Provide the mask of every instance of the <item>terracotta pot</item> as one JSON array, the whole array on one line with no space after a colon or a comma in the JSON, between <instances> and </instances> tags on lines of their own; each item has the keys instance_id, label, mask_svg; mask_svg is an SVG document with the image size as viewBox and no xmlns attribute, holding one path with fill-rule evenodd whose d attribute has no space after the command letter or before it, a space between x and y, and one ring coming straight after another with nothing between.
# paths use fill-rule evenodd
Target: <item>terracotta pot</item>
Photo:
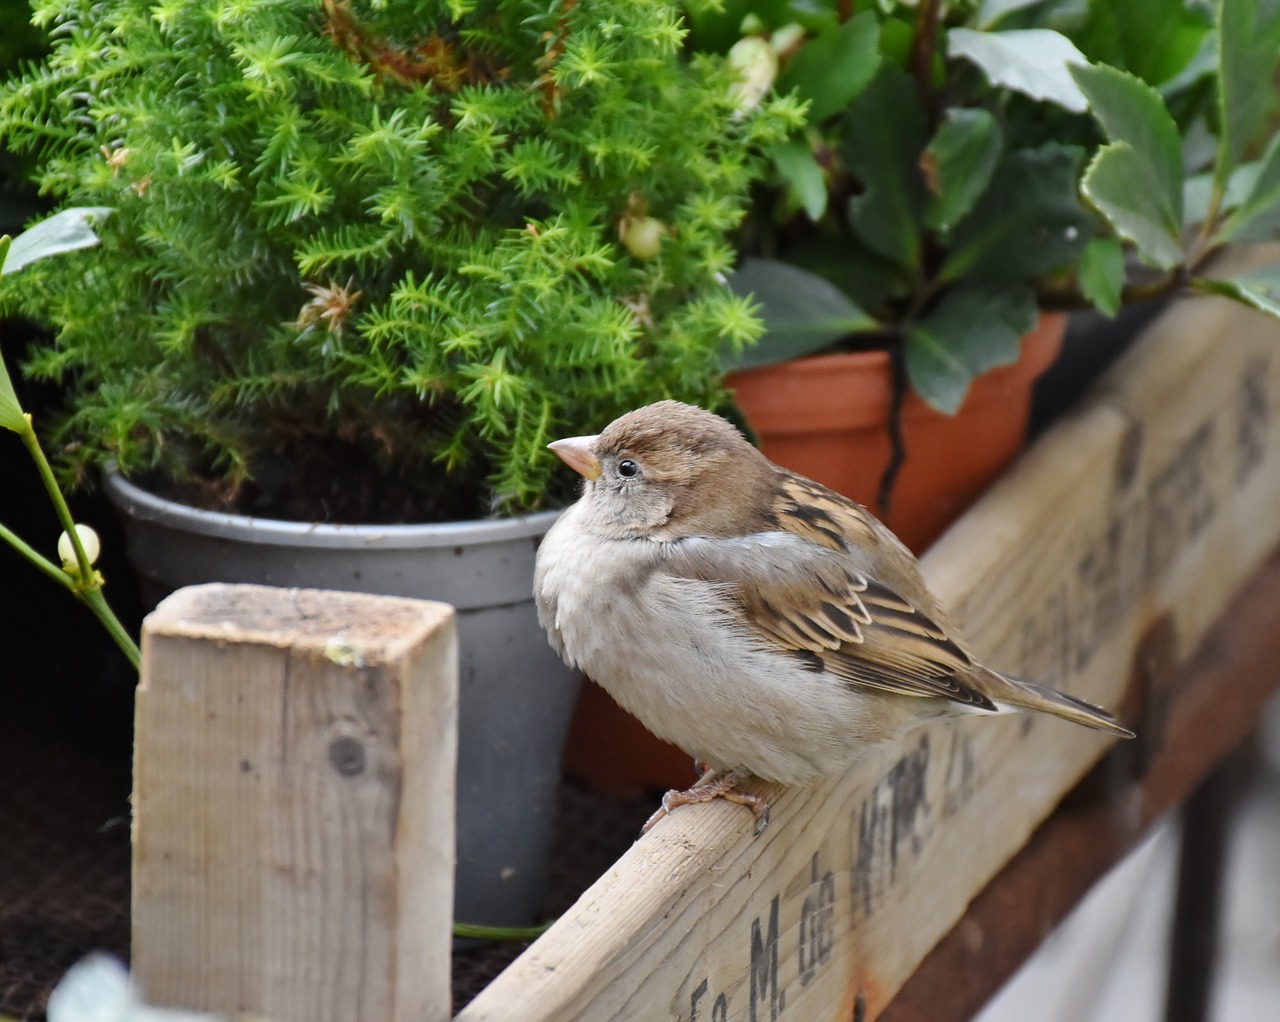
<instances>
[{"instance_id":1,"label":"terracotta pot","mask_svg":"<svg viewBox=\"0 0 1280 1022\"><path fill-rule=\"evenodd\" d=\"M976 379L956 416L940 414L911 391L905 396L900 415L905 456L886 509L877 506L878 489L892 453L887 423L892 389L888 354L880 351L818 356L732 374L727 382L747 420L759 435L762 450L775 462L820 482L868 506L915 552L920 553L998 477L1019 453L1025 438L1033 383L1058 356L1066 326L1065 314L1043 314L1035 329L1024 337L1020 361L991 371Z\"/></svg>"},{"instance_id":2,"label":"terracotta pot","mask_svg":"<svg viewBox=\"0 0 1280 1022\"><path fill-rule=\"evenodd\" d=\"M900 417L906 457L897 476L887 513L876 505L877 493L892 450L887 426L892 387L889 355L883 351L818 356L731 374L727 382L766 454L775 462L816 480L870 507L918 554L943 532L1018 455L1026 435L1033 384L1060 352L1066 321L1064 314L1043 314L1035 329L1024 337L1021 359L975 379L958 414L949 417L934 410L913 393L906 394ZM567 745L565 773L608 795L634 794L649 789L688 787L693 778L690 756L653 736L596 685L586 685L580 694Z\"/></svg>"}]
</instances>

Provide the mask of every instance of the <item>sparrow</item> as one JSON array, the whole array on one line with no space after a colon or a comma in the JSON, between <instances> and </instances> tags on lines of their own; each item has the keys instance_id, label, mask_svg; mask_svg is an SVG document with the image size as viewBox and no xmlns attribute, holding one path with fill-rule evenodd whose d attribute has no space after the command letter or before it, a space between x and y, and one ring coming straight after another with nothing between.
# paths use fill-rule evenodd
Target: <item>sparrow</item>
<instances>
[{"instance_id":1,"label":"sparrow","mask_svg":"<svg viewBox=\"0 0 1280 1022\"><path fill-rule=\"evenodd\" d=\"M558 439L548 447L584 479L582 494L551 527L537 553L534 588L539 620L562 659L587 673L654 734L678 746L712 771L688 791L668 793L648 827L678 805L724 798L752 807L761 830L769 818L762 798L736 790L748 775L793 786L845 771L869 745L894 740L920 724L948 715L1037 710L1124 738L1134 737L1110 713L1081 699L997 672L978 663L925 581L917 560L889 529L860 504L766 459L727 419L688 404L665 399L622 415L597 435Z\"/></svg>"}]
</instances>

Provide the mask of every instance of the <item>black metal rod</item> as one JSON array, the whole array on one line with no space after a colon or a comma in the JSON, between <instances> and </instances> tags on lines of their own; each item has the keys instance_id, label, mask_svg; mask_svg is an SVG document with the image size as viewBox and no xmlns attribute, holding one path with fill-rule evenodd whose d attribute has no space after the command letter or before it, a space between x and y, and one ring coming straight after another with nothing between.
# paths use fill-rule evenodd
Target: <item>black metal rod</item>
<instances>
[{"instance_id":1,"label":"black metal rod","mask_svg":"<svg viewBox=\"0 0 1280 1022\"><path fill-rule=\"evenodd\" d=\"M1219 951L1223 894L1232 814L1242 782L1247 756L1238 749L1220 763L1188 798L1182 809L1181 839L1165 1001L1165 1022L1207 1022Z\"/></svg>"}]
</instances>

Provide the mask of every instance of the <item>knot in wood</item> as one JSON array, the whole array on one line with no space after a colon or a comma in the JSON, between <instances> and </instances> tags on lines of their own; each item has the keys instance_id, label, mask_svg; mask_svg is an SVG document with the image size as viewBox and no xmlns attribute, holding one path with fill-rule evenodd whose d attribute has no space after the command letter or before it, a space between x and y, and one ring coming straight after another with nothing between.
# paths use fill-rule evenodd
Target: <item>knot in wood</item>
<instances>
[{"instance_id":1,"label":"knot in wood","mask_svg":"<svg viewBox=\"0 0 1280 1022\"><path fill-rule=\"evenodd\" d=\"M361 774L366 767L366 755L364 747L357 739L349 736L334 738L329 744L328 757L330 762L340 775L349 777Z\"/></svg>"}]
</instances>

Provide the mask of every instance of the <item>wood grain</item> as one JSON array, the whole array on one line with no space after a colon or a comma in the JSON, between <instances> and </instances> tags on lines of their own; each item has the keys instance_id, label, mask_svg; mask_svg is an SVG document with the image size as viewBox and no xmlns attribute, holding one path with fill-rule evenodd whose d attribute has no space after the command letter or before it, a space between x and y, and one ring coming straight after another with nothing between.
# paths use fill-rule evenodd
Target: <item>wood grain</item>
<instances>
[{"instance_id":1,"label":"wood grain","mask_svg":"<svg viewBox=\"0 0 1280 1022\"><path fill-rule=\"evenodd\" d=\"M1280 687L1280 558L1272 558L1239 592L1189 663L1178 668L1169 654L1170 629L1158 621L1145 638L1136 682L1147 694L1147 710L1140 719L1142 742L1117 745L971 904L960 921L931 952L881 1016L885 1022L961 1022L971 1019L1088 891L1090 886L1141 841L1149 826L1180 803L1226 754L1253 733L1261 707Z\"/></svg>"},{"instance_id":2,"label":"wood grain","mask_svg":"<svg viewBox=\"0 0 1280 1022\"><path fill-rule=\"evenodd\" d=\"M447 1018L452 890L457 677L452 609L442 604L344 593L217 584L185 588L164 601L145 623L135 749L132 966L145 995L158 1004L265 1016L280 1022L423 1022Z\"/></svg>"},{"instance_id":3,"label":"wood grain","mask_svg":"<svg viewBox=\"0 0 1280 1022\"><path fill-rule=\"evenodd\" d=\"M748 811L724 803L681 808L631 849L561 920L464 1010L459 1022L527 1022L637 1018L702 1022L875 1019L973 899L1108 747L1110 739L1055 720L1028 716L962 720L921 730L895 746L872 749L847 775L801 789L759 788L773 803L773 824L756 838ZM1270 321L1222 301L1199 300L1176 305L1123 357L1090 400L1042 439L927 555L925 572L986 662L1108 705L1121 704L1145 631L1159 619L1167 629L1170 662L1182 663L1280 538L1280 424L1272 412L1280 401L1280 333Z\"/></svg>"}]
</instances>

